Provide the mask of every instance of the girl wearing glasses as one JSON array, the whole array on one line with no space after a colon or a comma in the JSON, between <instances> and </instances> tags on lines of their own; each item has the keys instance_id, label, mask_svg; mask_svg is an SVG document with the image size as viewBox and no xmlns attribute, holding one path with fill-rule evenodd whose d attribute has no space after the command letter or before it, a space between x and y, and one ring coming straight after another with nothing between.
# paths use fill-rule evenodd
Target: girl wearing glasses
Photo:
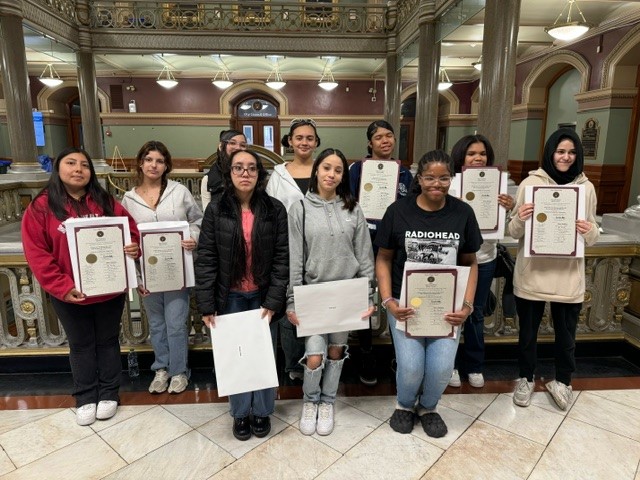
<instances>
[{"instance_id":1,"label":"girl wearing glasses","mask_svg":"<svg viewBox=\"0 0 640 480\"><path fill-rule=\"evenodd\" d=\"M286 210L281 202L268 196L265 191L268 174L257 155L249 151L236 151L231 156L230 170L225 173L225 189L218 202L213 202L205 212L195 265L196 283L195 291L199 310L203 315L203 321L211 328L215 328L215 316L262 308L262 316L270 325L275 350L277 323L271 319L274 313L283 310L287 290L289 260ZM248 440L252 433L257 437L264 437L271 431L270 417L274 410L275 388L229 395L230 412L234 420L232 430L234 436L241 441Z\"/></svg>"},{"instance_id":2,"label":"girl wearing glasses","mask_svg":"<svg viewBox=\"0 0 640 480\"><path fill-rule=\"evenodd\" d=\"M138 223L166 221L185 221L189 223L191 237L182 241L182 247L186 250L194 250L199 236L202 212L188 189L181 184L166 178L172 169L172 159L167 147L159 141L149 141L143 145L136 156L137 166L137 186L125 194L122 203ZM149 387L149 393L163 393L168 389L169 393L181 393L187 388L190 372L188 365L188 338L190 326L187 321L189 314L189 289L174 291L151 293L140 284L138 291L142 298L149 322L150 336L155 358L151 368L156 373Z\"/></svg>"},{"instance_id":3,"label":"girl wearing glasses","mask_svg":"<svg viewBox=\"0 0 640 480\"><path fill-rule=\"evenodd\" d=\"M364 215L350 192L348 164L341 151L334 149L326 149L318 156L313 165L309 190L303 201L294 202L289 211L290 277L287 305L287 316L292 325L298 325L294 301L293 286L364 277L368 278L373 286L374 267L372 248ZM334 426L334 405L343 364L348 355L348 331L322 335L314 335L305 338L305 352L299 363L304 366L303 396L304 400L299 429L304 435L330 435ZM373 311L371 294L369 308L362 318L366 320Z\"/></svg>"},{"instance_id":4,"label":"girl wearing glasses","mask_svg":"<svg viewBox=\"0 0 640 480\"><path fill-rule=\"evenodd\" d=\"M271 196L281 201L288 211L293 203L297 203L303 199L309 188L313 161L313 154L316 148L320 146L320 139L317 134L315 121L311 119L292 119L289 133L282 138L282 146L293 149L293 161L275 166L269 180L266 191ZM304 345L297 340L295 330L284 316L279 321L281 329L281 343L285 358L285 371L291 380L301 380L304 372L298 362L304 353Z\"/></svg>"},{"instance_id":5,"label":"girl wearing glasses","mask_svg":"<svg viewBox=\"0 0 640 480\"><path fill-rule=\"evenodd\" d=\"M224 189L224 173L229 169L229 158L232 153L239 150L247 150L247 140L243 133L233 129L225 130L220 133L220 139L217 150L217 160L211 167L209 171L203 178L201 184L201 189L202 209L205 210L212 198L221 194Z\"/></svg>"},{"instance_id":6,"label":"girl wearing glasses","mask_svg":"<svg viewBox=\"0 0 640 480\"><path fill-rule=\"evenodd\" d=\"M470 386L481 389L484 385L483 369L484 363L484 319L483 312L490 290L496 265L497 249L497 240L484 240L477 254L478 264L478 283L473 303L474 307L473 313L465 321L463 333L465 341L462 348L464 357L464 364ZM460 174L463 166L483 167L494 163L494 152L488 139L482 135L467 135L459 140L453 147L451 156L453 160L455 172ZM499 194L498 200L499 205L509 211L514 205L514 198L506 194ZM454 369L448 385L455 387L461 387L461 382L458 370Z\"/></svg>"},{"instance_id":7,"label":"girl wearing glasses","mask_svg":"<svg viewBox=\"0 0 640 480\"><path fill-rule=\"evenodd\" d=\"M466 287L462 309L445 314L444 320L453 326L459 327L472 312L477 279L477 263L475 254L483 240L472 207L447 193L454 173L453 162L445 152L438 150L426 153L419 161L414 187L415 196L408 196L392 204L386 211L376 237L376 244L379 248L376 263L376 273L383 306L386 310L395 350L397 362L396 382L397 386L397 405L389 423L395 431L405 434L412 432L416 414L426 434L432 437L443 437L447 432L446 424L437 412L437 405L451 377L459 339L443 338L411 337L395 327L397 322L404 322L414 314L412 307L403 307L400 298L404 265L406 261L470 267L469 279Z\"/></svg>"}]
</instances>

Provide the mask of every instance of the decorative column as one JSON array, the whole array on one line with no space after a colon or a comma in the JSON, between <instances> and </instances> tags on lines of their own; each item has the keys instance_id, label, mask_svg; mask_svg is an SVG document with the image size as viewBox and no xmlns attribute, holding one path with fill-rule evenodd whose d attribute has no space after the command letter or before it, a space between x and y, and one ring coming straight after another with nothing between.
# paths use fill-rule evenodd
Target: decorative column
<instances>
[{"instance_id":1,"label":"decorative column","mask_svg":"<svg viewBox=\"0 0 640 480\"><path fill-rule=\"evenodd\" d=\"M441 48L440 43L436 41L436 24L430 21L419 24L419 43L418 50L419 58L416 106L415 134L414 139L414 163L425 153L436 148L437 142L438 90L437 91Z\"/></svg>"},{"instance_id":2,"label":"decorative column","mask_svg":"<svg viewBox=\"0 0 640 480\"><path fill-rule=\"evenodd\" d=\"M507 166L514 92L517 40L519 24L521 0L504 1L500 0L487 0L485 10L485 21L483 37L482 60L478 122L478 133L485 135L491 142L495 155L497 165Z\"/></svg>"},{"instance_id":3,"label":"decorative column","mask_svg":"<svg viewBox=\"0 0 640 480\"><path fill-rule=\"evenodd\" d=\"M9 142L12 158L11 173L21 173L36 174L41 173L43 178L47 177L37 161L37 149L35 139L30 92L24 41L22 29L22 16L21 3L13 0L0 0L0 72L2 79L6 105Z\"/></svg>"},{"instance_id":4,"label":"decorative column","mask_svg":"<svg viewBox=\"0 0 640 480\"><path fill-rule=\"evenodd\" d=\"M400 135L401 84L401 73L398 69L398 56L394 53L388 52L386 60L385 102L385 118L393 127L396 134L396 138L398 139ZM397 158L399 143L397 140L394 153L394 158Z\"/></svg>"}]
</instances>

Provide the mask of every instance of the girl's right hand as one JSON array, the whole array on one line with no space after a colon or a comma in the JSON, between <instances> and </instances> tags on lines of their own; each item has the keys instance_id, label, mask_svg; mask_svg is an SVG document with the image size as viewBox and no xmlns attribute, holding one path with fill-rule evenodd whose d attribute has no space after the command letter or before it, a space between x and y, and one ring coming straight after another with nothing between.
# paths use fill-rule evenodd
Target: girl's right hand
<instances>
[{"instance_id":1,"label":"girl's right hand","mask_svg":"<svg viewBox=\"0 0 640 480\"><path fill-rule=\"evenodd\" d=\"M203 315L202 318L203 321L208 328L214 328L215 326L215 316L216 315L213 314L209 315Z\"/></svg>"},{"instance_id":2,"label":"girl's right hand","mask_svg":"<svg viewBox=\"0 0 640 480\"><path fill-rule=\"evenodd\" d=\"M296 311L286 311L287 319L288 319L290 323L296 326L300 325L295 312Z\"/></svg>"},{"instance_id":3,"label":"girl's right hand","mask_svg":"<svg viewBox=\"0 0 640 480\"><path fill-rule=\"evenodd\" d=\"M414 317L415 311L412 307L400 307L396 300L394 299L387 303L387 310L393 315L396 320L404 322Z\"/></svg>"},{"instance_id":4,"label":"girl's right hand","mask_svg":"<svg viewBox=\"0 0 640 480\"><path fill-rule=\"evenodd\" d=\"M150 293L142 284L138 285L137 290L139 294L141 297L145 297L149 295Z\"/></svg>"},{"instance_id":5,"label":"girl's right hand","mask_svg":"<svg viewBox=\"0 0 640 480\"><path fill-rule=\"evenodd\" d=\"M534 208L534 204L532 203L526 203L522 205L521 205L518 210L518 216L521 221L525 221L529 218L530 218L533 213Z\"/></svg>"},{"instance_id":6,"label":"girl's right hand","mask_svg":"<svg viewBox=\"0 0 640 480\"><path fill-rule=\"evenodd\" d=\"M86 297L86 296L78 290L74 288L68 292L64 297L63 299L65 302L72 303L80 303L84 301Z\"/></svg>"}]
</instances>

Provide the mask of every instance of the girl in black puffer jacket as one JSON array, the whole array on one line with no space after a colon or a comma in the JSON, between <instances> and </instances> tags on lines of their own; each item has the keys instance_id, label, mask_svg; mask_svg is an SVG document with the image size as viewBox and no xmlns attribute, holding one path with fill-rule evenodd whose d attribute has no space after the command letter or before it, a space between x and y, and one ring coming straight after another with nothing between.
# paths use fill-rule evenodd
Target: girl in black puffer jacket
<instances>
[{"instance_id":1,"label":"girl in black puffer jacket","mask_svg":"<svg viewBox=\"0 0 640 480\"><path fill-rule=\"evenodd\" d=\"M262 315L271 322L272 316L284 308L289 275L288 231L286 210L281 202L265 194L267 174L258 156L249 151L236 151L230 157L230 170L225 173L225 190L218 202L213 202L208 205L203 219L195 264L196 285L195 290L199 310L203 315L203 321L210 327L215 325L215 316L240 312L262 308ZM270 430L270 414L274 411L275 389L269 388L229 396L231 414L234 418L233 435L240 440L246 440L253 434L259 437L266 436ZM270 326L275 349L276 322L272 322Z\"/></svg>"}]
</instances>

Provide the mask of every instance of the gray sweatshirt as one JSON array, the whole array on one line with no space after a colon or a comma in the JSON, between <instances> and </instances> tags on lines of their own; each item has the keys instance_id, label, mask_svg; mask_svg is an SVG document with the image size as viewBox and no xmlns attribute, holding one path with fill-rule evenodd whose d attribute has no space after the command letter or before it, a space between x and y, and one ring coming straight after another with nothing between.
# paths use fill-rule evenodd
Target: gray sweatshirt
<instances>
[{"instance_id":1,"label":"gray sweatshirt","mask_svg":"<svg viewBox=\"0 0 640 480\"><path fill-rule=\"evenodd\" d=\"M374 257L368 227L360 206L356 205L352 212L343 208L344 204L340 196L327 202L314 193L308 192L304 199L305 227L305 283L310 284L364 277L368 278L370 283L370 306L372 299L374 276ZM293 287L302 285L303 240L302 227L303 207L301 201L294 201L289 210L290 282L287 301L287 310L295 311Z\"/></svg>"}]
</instances>

